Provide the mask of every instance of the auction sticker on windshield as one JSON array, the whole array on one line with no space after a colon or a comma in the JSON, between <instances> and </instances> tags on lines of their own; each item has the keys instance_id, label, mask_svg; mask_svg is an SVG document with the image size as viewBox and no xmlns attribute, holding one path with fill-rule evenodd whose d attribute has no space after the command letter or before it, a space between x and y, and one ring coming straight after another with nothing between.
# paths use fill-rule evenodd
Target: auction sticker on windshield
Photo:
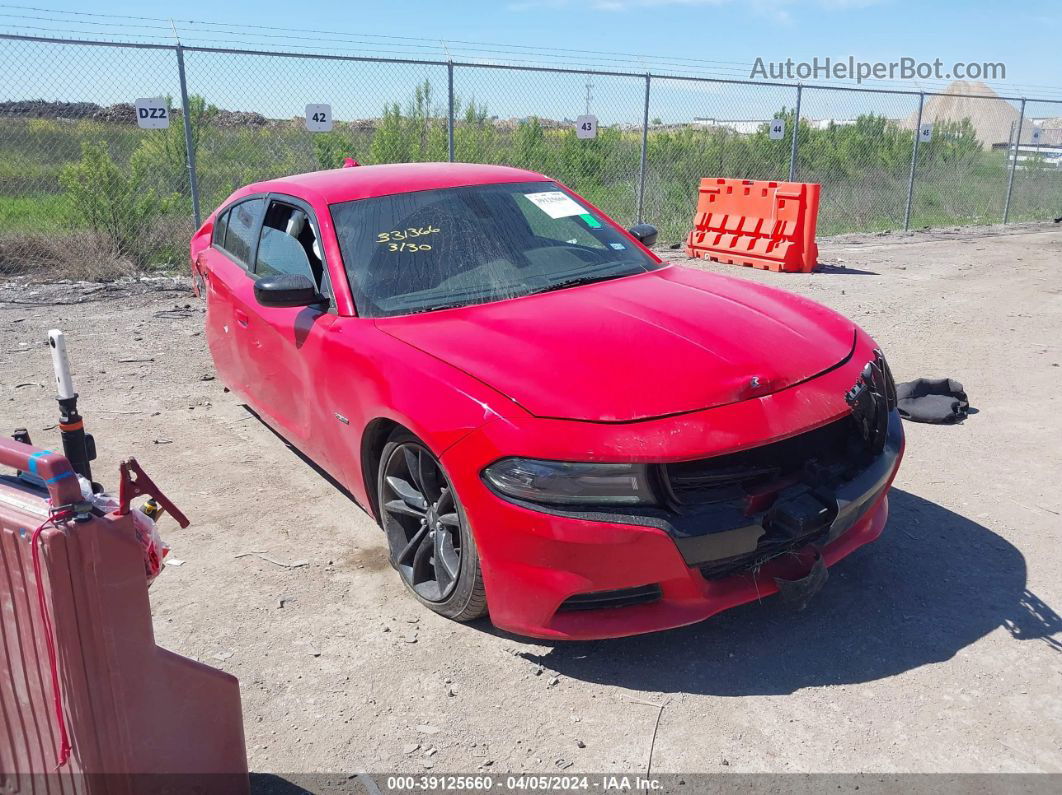
<instances>
[{"instance_id":1,"label":"auction sticker on windshield","mask_svg":"<svg viewBox=\"0 0 1062 795\"><path fill-rule=\"evenodd\" d=\"M553 219L587 214L587 210L577 203L566 194L560 191L549 191L525 194L526 198L537 206Z\"/></svg>"}]
</instances>

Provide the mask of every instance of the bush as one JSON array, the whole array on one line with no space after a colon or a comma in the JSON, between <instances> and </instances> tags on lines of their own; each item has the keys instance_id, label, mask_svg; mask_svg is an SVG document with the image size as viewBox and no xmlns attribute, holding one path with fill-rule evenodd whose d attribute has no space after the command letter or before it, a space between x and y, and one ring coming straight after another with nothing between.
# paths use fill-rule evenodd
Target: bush
<instances>
[{"instance_id":1,"label":"bush","mask_svg":"<svg viewBox=\"0 0 1062 795\"><path fill-rule=\"evenodd\" d=\"M145 265L149 254L145 242L145 234L155 220L161 217L173 203L173 197L161 197L154 189L147 187L146 173L147 160L134 158L127 170L120 169L110 155L105 142L83 142L81 161L66 166L60 171L59 180L66 193L72 214L99 238L108 243L119 256L127 256L140 266Z\"/></svg>"},{"instance_id":2,"label":"bush","mask_svg":"<svg viewBox=\"0 0 1062 795\"><path fill-rule=\"evenodd\" d=\"M90 232L75 232L61 235L40 233L22 233L6 234L0 238L0 275L9 276L29 274L93 281L107 281L133 274L138 270L136 263L116 251L109 240Z\"/></svg>"}]
</instances>

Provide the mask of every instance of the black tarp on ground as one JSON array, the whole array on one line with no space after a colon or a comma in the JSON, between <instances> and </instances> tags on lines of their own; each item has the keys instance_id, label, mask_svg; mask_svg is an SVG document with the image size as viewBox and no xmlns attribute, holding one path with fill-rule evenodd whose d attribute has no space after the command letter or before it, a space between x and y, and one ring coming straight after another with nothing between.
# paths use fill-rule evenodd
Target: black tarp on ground
<instances>
[{"instance_id":1,"label":"black tarp on ground","mask_svg":"<svg viewBox=\"0 0 1062 795\"><path fill-rule=\"evenodd\" d=\"M920 422L943 424L959 422L967 418L969 407L968 399L961 383L951 379L930 379L922 378L896 385L899 413L904 419Z\"/></svg>"}]
</instances>

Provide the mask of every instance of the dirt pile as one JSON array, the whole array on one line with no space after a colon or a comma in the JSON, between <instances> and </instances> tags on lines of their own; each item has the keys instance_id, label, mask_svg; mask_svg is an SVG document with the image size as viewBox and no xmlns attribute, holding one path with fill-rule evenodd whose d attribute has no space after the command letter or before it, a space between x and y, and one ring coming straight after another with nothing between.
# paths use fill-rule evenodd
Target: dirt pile
<instances>
[{"instance_id":1,"label":"dirt pile","mask_svg":"<svg viewBox=\"0 0 1062 795\"><path fill-rule=\"evenodd\" d=\"M0 101L0 116L9 116L64 120L90 120L109 123L123 123L134 124L136 120L135 107L130 103L118 103L108 106L103 106L89 102L70 102L39 100ZM257 112L221 110L216 111L212 123L220 127L260 127L272 124L286 123L272 120ZM182 111L178 106L171 109L171 117L180 118Z\"/></svg>"}]
</instances>

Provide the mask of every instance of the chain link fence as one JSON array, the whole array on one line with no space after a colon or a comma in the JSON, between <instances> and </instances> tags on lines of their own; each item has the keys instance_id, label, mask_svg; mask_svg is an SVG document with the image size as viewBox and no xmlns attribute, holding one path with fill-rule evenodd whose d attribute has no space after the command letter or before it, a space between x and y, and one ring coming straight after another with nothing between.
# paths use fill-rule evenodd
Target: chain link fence
<instances>
[{"instance_id":1,"label":"chain link fence","mask_svg":"<svg viewBox=\"0 0 1062 795\"><path fill-rule=\"evenodd\" d=\"M1062 218L1062 104L1029 100L1025 103L1020 138L1016 146L1012 143L1007 154L1008 165L1013 165L1014 178L1007 218L1014 221L1033 221L1052 216ZM1009 140L1013 140L1017 137L1012 133Z\"/></svg>"},{"instance_id":2,"label":"chain link fence","mask_svg":"<svg viewBox=\"0 0 1062 795\"><path fill-rule=\"evenodd\" d=\"M178 110L168 130L139 129L130 97L180 97L174 48L86 47L11 39L0 43L0 270L55 269L72 276L103 277L161 262L181 263L193 223L185 141ZM49 102L40 101L44 97L63 98Z\"/></svg>"},{"instance_id":3,"label":"chain link fence","mask_svg":"<svg viewBox=\"0 0 1062 795\"><path fill-rule=\"evenodd\" d=\"M791 130L796 98L796 87L764 86L732 82L713 82L653 76L649 82L649 123L646 139L646 177L643 217L660 228L662 241L680 241L689 230L697 200L697 188L701 178L717 176L762 180L785 180L788 176L791 154L790 135L771 138L770 125L777 115Z\"/></svg>"},{"instance_id":4,"label":"chain link fence","mask_svg":"<svg viewBox=\"0 0 1062 795\"><path fill-rule=\"evenodd\" d=\"M957 223L974 224L999 223L1004 215L1009 180L1006 153L994 147L1001 142L1005 150L1012 124L1019 114L1011 103L1000 99L964 96L925 96L922 107L921 123L932 125L930 140L919 142L914 175L914 192L910 223L912 227L935 227Z\"/></svg>"},{"instance_id":5,"label":"chain link fence","mask_svg":"<svg viewBox=\"0 0 1062 795\"><path fill-rule=\"evenodd\" d=\"M486 67L454 67L455 122L454 127L454 154L457 161L510 165L545 173L566 184L619 219L630 220L635 217L643 123L644 79L639 77ZM599 121L595 138L578 139L574 119L593 114Z\"/></svg>"},{"instance_id":6,"label":"chain link fence","mask_svg":"<svg viewBox=\"0 0 1062 795\"><path fill-rule=\"evenodd\" d=\"M346 157L352 156L364 163L447 161L447 66L435 64L387 63L330 58L304 58L189 49L183 54L192 116L197 133L195 160L200 199L206 214L242 185L279 176L340 167ZM324 132L309 132L304 113L307 104L327 104L331 106L332 130Z\"/></svg>"},{"instance_id":7,"label":"chain link fence","mask_svg":"<svg viewBox=\"0 0 1062 795\"><path fill-rule=\"evenodd\" d=\"M1062 102L708 79L665 75L153 45L71 41L0 35L0 274L45 269L88 278L181 265L193 227L234 189L257 180L339 166L349 156L364 164L450 160L515 165L560 179L626 225L643 219L660 227L662 243L680 242L689 229L701 177L812 181L823 184L819 234L1048 219L1062 214ZM142 129L133 103L140 98L160 99L170 119L165 129ZM306 116L308 104L326 105L330 130L310 132ZM580 138L575 122L586 115L597 119L596 136Z\"/></svg>"},{"instance_id":8,"label":"chain link fence","mask_svg":"<svg viewBox=\"0 0 1062 795\"><path fill-rule=\"evenodd\" d=\"M918 103L918 96L862 92L806 87L802 89L797 168L794 175L801 181L822 183L818 231L824 235L854 231L871 232L903 228L907 201L913 143L914 116Z\"/></svg>"}]
</instances>

